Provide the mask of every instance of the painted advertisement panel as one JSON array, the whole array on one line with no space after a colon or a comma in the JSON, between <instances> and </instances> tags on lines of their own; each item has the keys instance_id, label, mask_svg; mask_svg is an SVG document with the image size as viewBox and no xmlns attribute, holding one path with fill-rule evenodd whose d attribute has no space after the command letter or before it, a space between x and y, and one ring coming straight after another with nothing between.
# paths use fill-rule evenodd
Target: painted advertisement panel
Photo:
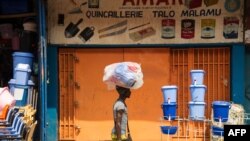
<instances>
[{"instance_id":1,"label":"painted advertisement panel","mask_svg":"<svg viewBox=\"0 0 250 141\"><path fill-rule=\"evenodd\" d=\"M242 0L113 0L54 0L48 2L48 42L54 44L84 44L103 45L122 44L126 45L141 44L161 44L212 43L222 43L243 42L243 31L242 16L244 4Z\"/></svg>"}]
</instances>

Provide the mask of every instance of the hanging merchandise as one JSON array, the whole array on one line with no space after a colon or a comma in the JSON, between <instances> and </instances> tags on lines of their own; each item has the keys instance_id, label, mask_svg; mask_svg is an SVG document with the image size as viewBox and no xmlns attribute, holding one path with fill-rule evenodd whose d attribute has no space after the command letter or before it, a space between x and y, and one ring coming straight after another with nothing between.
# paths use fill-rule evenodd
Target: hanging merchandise
<instances>
[{"instance_id":1,"label":"hanging merchandise","mask_svg":"<svg viewBox=\"0 0 250 141\"><path fill-rule=\"evenodd\" d=\"M136 89L140 88L143 84L143 74L141 70L141 66L137 63L133 62L123 62L119 63L114 63L109 65L105 67L104 71L103 82L107 83L108 89L114 89L116 85L123 87L134 89Z\"/></svg>"}]
</instances>

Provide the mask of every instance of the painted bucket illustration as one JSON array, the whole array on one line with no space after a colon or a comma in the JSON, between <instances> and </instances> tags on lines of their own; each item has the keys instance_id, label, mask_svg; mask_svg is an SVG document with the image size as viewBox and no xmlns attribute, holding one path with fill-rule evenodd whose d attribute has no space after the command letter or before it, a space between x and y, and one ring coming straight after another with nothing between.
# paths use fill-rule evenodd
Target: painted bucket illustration
<instances>
[{"instance_id":1,"label":"painted bucket illustration","mask_svg":"<svg viewBox=\"0 0 250 141\"><path fill-rule=\"evenodd\" d=\"M237 17L236 17L225 17L224 20L224 25L223 36L227 39L237 39L238 37L239 20Z\"/></svg>"},{"instance_id":2,"label":"painted bucket illustration","mask_svg":"<svg viewBox=\"0 0 250 141\"><path fill-rule=\"evenodd\" d=\"M174 38L175 36L175 20L173 19L163 19L162 22L162 38L168 39L169 38Z\"/></svg>"},{"instance_id":3,"label":"painted bucket illustration","mask_svg":"<svg viewBox=\"0 0 250 141\"><path fill-rule=\"evenodd\" d=\"M188 39L194 38L195 32L195 20L191 19L183 19L181 22L181 38Z\"/></svg>"},{"instance_id":4,"label":"painted bucket illustration","mask_svg":"<svg viewBox=\"0 0 250 141\"><path fill-rule=\"evenodd\" d=\"M207 39L208 38L214 38L215 36L215 26L216 22L215 19L201 19L201 38Z\"/></svg>"}]
</instances>

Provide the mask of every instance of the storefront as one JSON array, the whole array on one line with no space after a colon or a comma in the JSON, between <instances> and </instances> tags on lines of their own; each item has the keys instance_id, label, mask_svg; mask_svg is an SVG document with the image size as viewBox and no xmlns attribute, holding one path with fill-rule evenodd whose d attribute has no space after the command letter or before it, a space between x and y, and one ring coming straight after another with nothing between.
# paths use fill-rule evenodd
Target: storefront
<instances>
[{"instance_id":1,"label":"storefront","mask_svg":"<svg viewBox=\"0 0 250 141\"><path fill-rule=\"evenodd\" d=\"M112 105L117 97L116 92L108 89L102 81L104 66L115 62L130 61L138 62L141 66L144 76L144 84L142 88L132 91L132 96L127 102L129 109L129 120L133 138L137 141L157 141L167 137L160 132L160 127L162 115L162 109L161 105L163 101L161 87L165 85L174 85L178 86L177 115L183 119L189 119L189 110L190 92L189 87L191 83L190 74L191 69L201 69L206 71L204 84L207 88L205 99L206 106L205 119L211 119L211 103L216 100L232 101L244 105L245 101L244 95L245 77L244 73L245 69L245 48L243 34L243 15L244 0L196 0L185 1L181 0L176 1L160 0L115 0L112 4L107 0L90 0L86 3L81 1L64 1L56 0L48 2L47 20L48 34L47 38L48 46L43 52L48 54L45 58L45 80L43 84L45 92L44 98L45 102L43 111L45 128L44 132L46 140L110 140L110 133L113 126L112 111ZM193 121L187 122L175 122L179 127L178 134L170 137L174 140L194 139L201 140L210 137L208 122ZM205 132L194 132L188 129L201 130Z\"/></svg>"}]
</instances>

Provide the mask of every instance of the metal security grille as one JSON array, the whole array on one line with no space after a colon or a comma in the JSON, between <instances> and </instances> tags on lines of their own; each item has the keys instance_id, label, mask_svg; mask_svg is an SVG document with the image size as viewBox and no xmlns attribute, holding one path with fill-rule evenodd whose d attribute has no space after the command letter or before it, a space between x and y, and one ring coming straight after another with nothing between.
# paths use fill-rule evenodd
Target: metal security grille
<instances>
[{"instance_id":1,"label":"metal security grille","mask_svg":"<svg viewBox=\"0 0 250 141\"><path fill-rule=\"evenodd\" d=\"M188 119L189 115L188 103L191 101L191 96L189 88L191 84L190 71L194 69L200 69L205 70L204 84L207 88L205 96L205 101L206 105L205 110L205 115L206 119L211 119L211 105L214 100L224 100L229 101L230 99L230 49L225 47L226 48L195 48L175 49L171 49L170 58L170 69L171 73L170 78L172 84L176 84L178 87L178 96L177 105L178 103L177 114L178 116L184 119ZM209 124L202 122L193 122L188 120L180 123L181 130L179 130L178 137L191 137L190 139L195 136L200 137L209 136ZM190 129L198 129L206 132L200 132L192 133Z\"/></svg>"},{"instance_id":2,"label":"metal security grille","mask_svg":"<svg viewBox=\"0 0 250 141\"><path fill-rule=\"evenodd\" d=\"M59 75L60 95L60 105L59 103L60 110L59 119L60 117L59 124L59 139L62 140L75 140L75 118L74 99L75 92L74 91L75 84L74 83L74 64L75 60L74 57L73 50L67 49L60 49L58 58L59 62Z\"/></svg>"}]
</instances>

